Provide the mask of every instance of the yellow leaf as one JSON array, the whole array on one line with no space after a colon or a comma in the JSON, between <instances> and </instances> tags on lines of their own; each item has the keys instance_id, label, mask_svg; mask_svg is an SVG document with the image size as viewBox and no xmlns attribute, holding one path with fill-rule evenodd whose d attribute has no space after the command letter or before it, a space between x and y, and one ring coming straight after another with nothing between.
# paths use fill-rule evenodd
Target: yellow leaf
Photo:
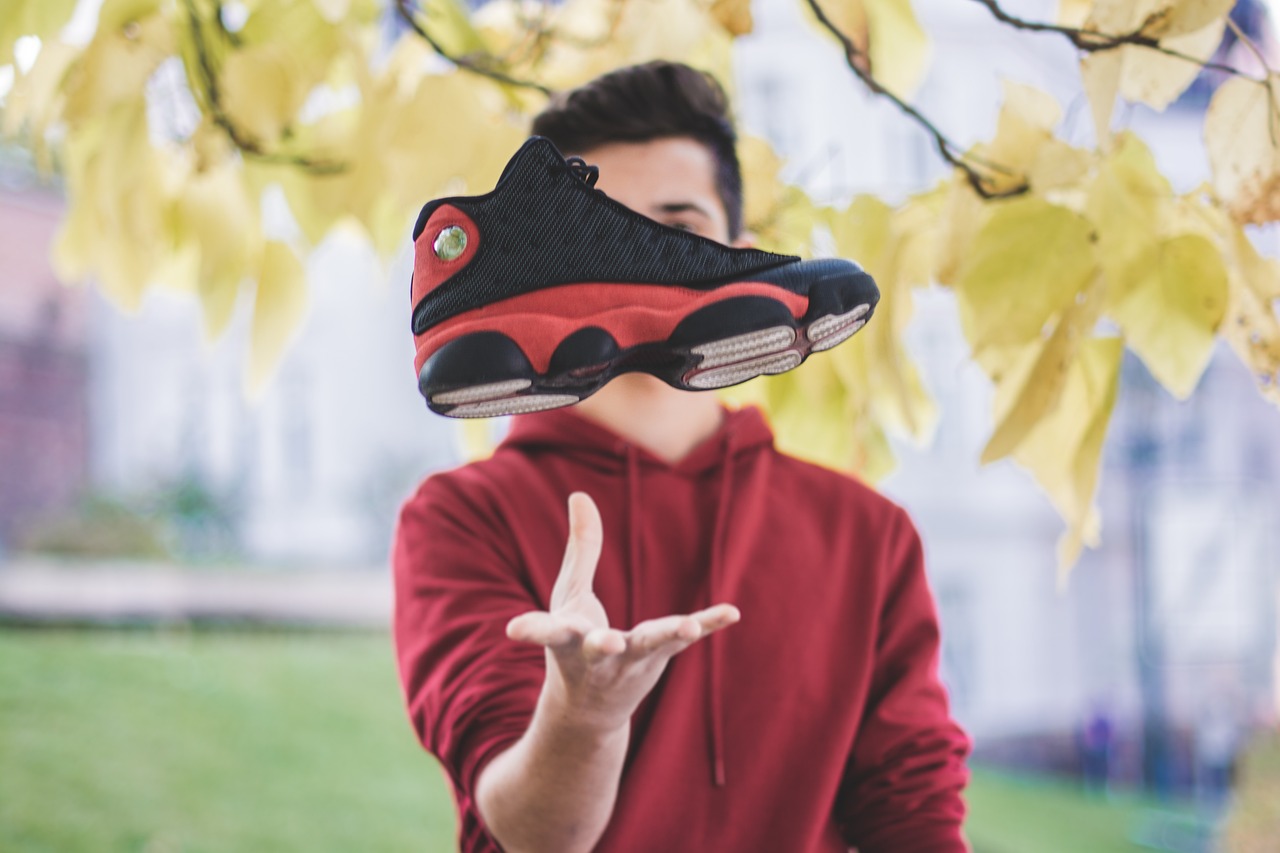
<instances>
[{"instance_id":1,"label":"yellow leaf","mask_svg":"<svg viewBox=\"0 0 1280 853\"><path fill-rule=\"evenodd\" d=\"M288 199L291 211L309 244L318 244L336 222L348 216L360 218L369 205L360 186L372 187L386 180L380 159L364 156L361 148L362 110L351 109L329 114L308 125L300 127L294 137L298 150L343 163L345 168L337 173L311 173L283 164L266 163L250 158L242 163L246 178L258 194L272 184L279 184Z\"/></svg>"},{"instance_id":2,"label":"yellow leaf","mask_svg":"<svg viewBox=\"0 0 1280 853\"><path fill-rule=\"evenodd\" d=\"M486 418L475 418L473 419L461 419L456 423L457 431L458 446L463 459L469 462L483 460L492 455L495 446L493 432L493 422Z\"/></svg>"},{"instance_id":3,"label":"yellow leaf","mask_svg":"<svg viewBox=\"0 0 1280 853\"><path fill-rule=\"evenodd\" d=\"M162 61L173 53L177 44L173 29L163 15L148 10L152 3L113 2L109 0L101 8L98 29L93 39L68 70L63 89L66 99L64 116L72 126L113 108L117 103L133 101L142 95L147 81ZM111 19L120 19L118 26L109 26Z\"/></svg>"},{"instance_id":4,"label":"yellow leaf","mask_svg":"<svg viewBox=\"0 0 1280 853\"><path fill-rule=\"evenodd\" d=\"M1173 39L1203 30L1215 23L1219 37L1226 17L1236 4L1236 0L1163 0L1151 15L1143 28L1144 34L1158 38L1163 46L1174 47L1176 43Z\"/></svg>"},{"instance_id":5,"label":"yellow leaf","mask_svg":"<svg viewBox=\"0 0 1280 853\"><path fill-rule=\"evenodd\" d=\"M328 23L335 24L342 22L347 16L350 11L351 0L312 0L320 14Z\"/></svg>"},{"instance_id":6,"label":"yellow leaf","mask_svg":"<svg viewBox=\"0 0 1280 853\"><path fill-rule=\"evenodd\" d=\"M727 41L729 37L708 13L690 7L686 0L646 0L645 3L626 3L616 30L619 43L626 49L622 63L645 61L654 58L686 61L703 47L707 39L718 37ZM728 81L728 77L720 73L720 79ZM723 69L708 69L719 73Z\"/></svg>"},{"instance_id":7,"label":"yellow leaf","mask_svg":"<svg viewBox=\"0 0 1280 853\"><path fill-rule=\"evenodd\" d=\"M1120 36L1135 34L1162 40L1183 35L1200 30L1212 23L1224 19L1235 4L1235 0L1095 0L1082 28L1105 34ZM1072 3L1072 11L1078 15L1080 3Z\"/></svg>"},{"instance_id":8,"label":"yellow leaf","mask_svg":"<svg viewBox=\"0 0 1280 853\"><path fill-rule=\"evenodd\" d=\"M230 320L242 282L247 276L260 248L261 233L258 206L247 192L239 169L229 164L206 173L193 175L179 192L174 211L175 242L179 247L190 246L197 259L197 290L202 303L206 339L213 339L223 331Z\"/></svg>"},{"instance_id":9,"label":"yellow leaf","mask_svg":"<svg viewBox=\"0 0 1280 853\"><path fill-rule=\"evenodd\" d=\"M363 219L380 251L391 252L407 236L407 230L421 205L453 183L455 191L486 192L493 186L507 160L526 136L522 128L512 121L499 90L465 71L438 75L419 75L417 87L401 97L380 82L367 91L367 100L359 124L351 183L371 199ZM439 121L439 116L450 116L450 121Z\"/></svg>"},{"instance_id":10,"label":"yellow leaf","mask_svg":"<svg viewBox=\"0 0 1280 853\"><path fill-rule=\"evenodd\" d=\"M1082 27L1088 18L1092 8L1093 0L1059 0L1058 6L1057 23L1062 26L1077 28Z\"/></svg>"},{"instance_id":11,"label":"yellow leaf","mask_svg":"<svg viewBox=\"0 0 1280 853\"><path fill-rule=\"evenodd\" d=\"M891 222L893 211L886 203L872 196L860 195L854 199L844 211L830 213L823 219L831 231L839 255L856 261L877 280L884 278L891 272L889 267L892 262L892 239Z\"/></svg>"},{"instance_id":12,"label":"yellow leaf","mask_svg":"<svg viewBox=\"0 0 1280 853\"><path fill-rule=\"evenodd\" d=\"M1058 139L1049 139L1039 149L1027 172L1027 177L1033 190L1043 193L1076 187L1087 174L1093 163L1093 156L1087 151L1076 148Z\"/></svg>"},{"instance_id":13,"label":"yellow leaf","mask_svg":"<svg viewBox=\"0 0 1280 853\"><path fill-rule=\"evenodd\" d=\"M54 250L55 269L65 281L93 274L108 297L125 309L137 308L147 285L162 278L169 238L165 221L171 189L173 164L169 152L150 146L144 99L140 96L131 101L118 103L80 128L64 145L66 179L72 204L63 223Z\"/></svg>"},{"instance_id":14,"label":"yellow leaf","mask_svg":"<svg viewBox=\"0 0 1280 853\"><path fill-rule=\"evenodd\" d=\"M1053 97L1035 88L1006 81L1004 101L998 118L996 134L991 142L974 146L975 159L990 164L988 183L996 190L1010 189L1028 182L1038 191L1062 188L1078 182L1088 170L1091 161L1088 153L1074 148L1055 138L1054 129L1061 119L1061 109Z\"/></svg>"},{"instance_id":15,"label":"yellow leaf","mask_svg":"<svg viewBox=\"0 0 1280 853\"><path fill-rule=\"evenodd\" d=\"M873 321L853 339L829 353L816 354L800 369L781 376L761 379L723 395L737 404L752 402L763 406L771 415L780 447L805 459L854 472L872 482L891 471L895 463L886 431L921 442L929 440L936 422L936 409L903 345L903 334L911 313L911 286L927 282L931 270L936 213L942 195L934 192L920 197L896 211L877 199L860 195L842 212L818 208L804 196L797 196L797 206L810 211L809 226L829 228L837 254L856 260L877 279L882 295Z\"/></svg>"},{"instance_id":16,"label":"yellow leaf","mask_svg":"<svg viewBox=\"0 0 1280 853\"><path fill-rule=\"evenodd\" d=\"M1110 35L1125 35L1142 29L1144 22L1151 20L1161 6L1167 4L1171 0L1095 0L1082 28Z\"/></svg>"},{"instance_id":17,"label":"yellow leaf","mask_svg":"<svg viewBox=\"0 0 1280 853\"><path fill-rule=\"evenodd\" d=\"M1056 324L1053 332L1043 344L1033 343L1017 353L1011 370L997 381L996 408L996 427L981 456L982 463L986 464L1010 454L1038 423L1058 406L1071 367L1082 343L1093 329L1101 313L1102 302L1098 286L1083 290L1078 299L1067 308Z\"/></svg>"},{"instance_id":18,"label":"yellow leaf","mask_svg":"<svg viewBox=\"0 0 1280 853\"><path fill-rule=\"evenodd\" d=\"M968 262L971 247L978 234L992 214L1000 206L985 203L962 178L956 177L941 189L942 197L938 219L934 278L943 285L954 286L959 276L962 265Z\"/></svg>"},{"instance_id":19,"label":"yellow leaf","mask_svg":"<svg viewBox=\"0 0 1280 853\"><path fill-rule=\"evenodd\" d=\"M1192 392L1212 353L1215 337L1227 308L1227 276L1221 255L1212 243L1200 235L1188 234L1151 244L1120 277L1108 281L1108 314L1123 328L1127 343L1165 387L1181 400Z\"/></svg>"},{"instance_id":20,"label":"yellow leaf","mask_svg":"<svg viewBox=\"0 0 1280 853\"><path fill-rule=\"evenodd\" d=\"M1233 222L1225 222L1222 227L1227 233L1227 251L1230 292L1222 333L1237 355L1254 376L1261 393L1275 404L1280 405L1280 315L1280 262L1260 255L1243 230Z\"/></svg>"},{"instance_id":21,"label":"yellow leaf","mask_svg":"<svg viewBox=\"0 0 1280 853\"><path fill-rule=\"evenodd\" d=\"M860 52L867 53L869 19L864 0L818 0L824 14L838 30L852 41ZM813 26L817 27L824 35L828 35L827 30L820 25L806 4L802 4L805 13L809 18Z\"/></svg>"},{"instance_id":22,"label":"yellow leaf","mask_svg":"<svg viewBox=\"0 0 1280 853\"><path fill-rule=\"evenodd\" d=\"M18 38L25 36L36 36L47 44L69 20L76 6L76 0L9 0L0 16L0 65L10 63L14 44Z\"/></svg>"},{"instance_id":23,"label":"yellow leaf","mask_svg":"<svg viewBox=\"0 0 1280 853\"><path fill-rule=\"evenodd\" d=\"M1119 49L1086 54L1081 60L1080 65L1083 84L1090 106L1099 147L1104 147L1111 136L1110 126L1116 98L1119 92L1120 76L1123 69L1123 54Z\"/></svg>"},{"instance_id":24,"label":"yellow leaf","mask_svg":"<svg viewBox=\"0 0 1280 853\"><path fill-rule=\"evenodd\" d=\"M625 65L657 59L683 61L717 75L726 85L731 83L729 49L733 38L712 15L709 3L686 0L646 0L640 4L613 0L565 0L550 18L549 30L553 35L537 65L536 79L556 89L568 89L598 75Z\"/></svg>"},{"instance_id":25,"label":"yellow leaf","mask_svg":"<svg viewBox=\"0 0 1280 853\"><path fill-rule=\"evenodd\" d=\"M1082 74L1093 112L1099 140L1109 137L1110 118L1117 89L1127 100L1145 103L1157 110L1163 110L1189 86L1201 70L1199 62L1183 60L1142 45L1125 45L1119 48L1090 54L1082 60ZM1162 47L1190 56L1201 62L1212 56L1220 42L1226 16L1235 0L1097 0L1083 27L1104 34L1120 36L1137 33L1159 40Z\"/></svg>"},{"instance_id":26,"label":"yellow leaf","mask_svg":"<svg viewBox=\"0 0 1280 853\"><path fill-rule=\"evenodd\" d=\"M929 37L917 20L910 0L818 0L823 13L839 31L851 41L864 60L862 68L870 72L881 85L900 97L909 99L921 83L928 66L931 50ZM830 36L829 31L819 23L806 4L802 4L807 20L825 36Z\"/></svg>"},{"instance_id":27,"label":"yellow leaf","mask_svg":"<svg viewBox=\"0 0 1280 853\"><path fill-rule=\"evenodd\" d=\"M750 0L713 0L711 7L711 14L724 29L733 36L740 36L751 32L753 28L753 20L751 11Z\"/></svg>"},{"instance_id":28,"label":"yellow leaf","mask_svg":"<svg viewBox=\"0 0 1280 853\"><path fill-rule=\"evenodd\" d=\"M1116 138L1114 147L1100 164L1087 192L1086 212L1096 229L1100 260L1108 278L1120 277L1138 256L1146 251L1156 237L1156 229L1174 200L1172 189L1167 179L1159 172L1153 155L1141 139L1127 131Z\"/></svg>"},{"instance_id":29,"label":"yellow leaf","mask_svg":"<svg viewBox=\"0 0 1280 853\"><path fill-rule=\"evenodd\" d=\"M1071 211L1032 196L1000 204L975 238L955 284L962 326L976 356L990 346L1021 343L1038 339L1047 322L1073 300L1094 275L1095 264L1090 225L1086 220Z\"/></svg>"},{"instance_id":30,"label":"yellow leaf","mask_svg":"<svg viewBox=\"0 0 1280 853\"><path fill-rule=\"evenodd\" d=\"M1217 193L1225 201L1230 212L1241 223L1263 223L1280 218L1280 107L1274 95L1275 86L1280 85L1280 75L1272 74L1270 78L1272 90L1246 79L1236 77L1224 83L1212 99L1205 120L1205 138Z\"/></svg>"},{"instance_id":31,"label":"yellow leaf","mask_svg":"<svg viewBox=\"0 0 1280 853\"><path fill-rule=\"evenodd\" d=\"M1006 81L1004 85L1004 100L998 117L996 134L991 142L979 147L982 157L998 164L1011 172L1004 178L1011 183L1021 181L1035 159L1041 146L1053 136L1053 129L1060 120L1061 112L1057 102L1048 94L1029 86Z\"/></svg>"},{"instance_id":32,"label":"yellow leaf","mask_svg":"<svg viewBox=\"0 0 1280 853\"><path fill-rule=\"evenodd\" d=\"M868 22L870 70L876 79L887 89L902 98L909 98L919 86L927 69L931 52L930 40L916 18L910 0L862 0Z\"/></svg>"},{"instance_id":33,"label":"yellow leaf","mask_svg":"<svg viewBox=\"0 0 1280 853\"><path fill-rule=\"evenodd\" d=\"M1120 79L1120 93L1127 100L1143 103L1161 112L1179 97L1191 84L1202 70L1200 64L1139 46L1127 46L1115 52L1123 56L1123 69ZM1162 46L1204 62L1212 57L1221 41L1225 19L1219 19L1197 30L1178 35L1171 35L1160 40Z\"/></svg>"},{"instance_id":34,"label":"yellow leaf","mask_svg":"<svg viewBox=\"0 0 1280 853\"><path fill-rule=\"evenodd\" d=\"M786 204L787 188L780 180L782 162L767 141L760 137L745 135L740 138L737 151L743 178L743 218L745 227L757 236Z\"/></svg>"},{"instance_id":35,"label":"yellow leaf","mask_svg":"<svg viewBox=\"0 0 1280 853\"><path fill-rule=\"evenodd\" d=\"M848 396L867 398L860 406L877 424L922 445L931 438L936 422L936 409L902 341L912 310L912 287L928 283L933 236L931 198L895 211L871 196L860 196L844 211L828 217L838 255L858 261L877 281L882 295L873 320L852 340L829 354Z\"/></svg>"},{"instance_id":36,"label":"yellow leaf","mask_svg":"<svg viewBox=\"0 0 1280 853\"><path fill-rule=\"evenodd\" d=\"M99 34L125 29L131 24L139 23L142 19L151 17L159 12L162 0L104 0L99 9L97 20Z\"/></svg>"},{"instance_id":37,"label":"yellow leaf","mask_svg":"<svg viewBox=\"0 0 1280 853\"><path fill-rule=\"evenodd\" d=\"M236 43L245 47L257 47L273 45L288 51L300 67L306 68L309 75L315 74L317 69L328 65L341 46L341 27L327 20L314 0L271 0L254 4L244 26L237 34Z\"/></svg>"},{"instance_id":38,"label":"yellow leaf","mask_svg":"<svg viewBox=\"0 0 1280 853\"><path fill-rule=\"evenodd\" d=\"M815 228L825 223L825 210L814 203L811 198L798 188L783 182L780 178L781 162L766 141L748 136L740 146L739 152L744 184L744 224L747 231L762 248L786 254L811 255Z\"/></svg>"},{"instance_id":39,"label":"yellow leaf","mask_svg":"<svg viewBox=\"0 0 1280 853\"><path fill-rule=\"evenodd\" d=\"M445 50L449 55L460 56L475 54L488 55L489 51L483 38L473 25L465 5L457 0L425 0L419 4L421 19L426 30Z\"/></svg>"},{"instance_id":40,"label":"yellow leaf","mask_svg":"<svg viewBox=\"0 0 1280 853\"><path fill-rule=\"evenodd\" d=\"M870 414L866 392L849 394L830 359L818 354L799 369L780 376L762 377L747 384L751 391L731 395L741 402L753 402L765 408L774 429L779 450L823 466L856 473L872 482L893 468L893 457L883 432Z\"/></svg>"},{"instance_id":41,"label":"yellow leaf","mask_svg":"<svg viewBox=\"0 0 1280 853\"><path fill-rule=\"evenodd\" d=\"M946 184L941 184L931 190L914 195L895 211L893 227L898 240L896 264L899 278L911 287L923 287L935 283L935 273L938 263L940 237L941 233L939 219L946 200Z\"/></svg>"},{"instance_id":42,"label":"yellow leaf","mask_svg":"<svg viewBox=\"0 0 1280 853\"><path fill-rule=\"evenodd\" d=\"M251 46L232 52L226 59L220 74L223 105L234 124L248 135L253 143L267 150L275 150L285 129L294 123L295 117L310 93L314 81L307 79L293 57L287 50L275 45Z\"/></svg>"},{"instance_id":43,"label":"yellow leaf","mask_svg":"<svg viewBox=\"0 0 1280 853\"><path fill-rule=\"evenodd\" d=\"M79 53L77 49L59 42L50 42L43 46L34 64L27 73L18 75L0 113L0 134L11 138L23 132L37 157L39 166L45 171L52 171L52 163L46 152L46 136L57 118L62 106L58 93L66 72Z\"/></svg>"},{"instance_id":44,"label":"yellow leaf","mask_svg":"<svg viewBox=\"0 0 1280 853\"><path fill-rule=\"evenodd\" d=\"M1064 577L1079 556L1083 545L1097 546L1099 531L1098 514L1093 504L1098 478L1102 446L1118 390L1123 344L1119 338L1091 338L1081 342L1077 358L1071 363L1056 408L1033 427L1015 452L1015 458L1029 469L1067 523L1067 529L1059 542L1058 559L1060 577Z\"/></svg>"},{"instance_id":45,"label":"yellow leaf","mask_svg":"<svg viewBox=\"0 0 1280 853\"><path fill-rule=\"evenodd\" d=\"M293 251L286 245L277 241L268 241L265 245L259 272L250 337L250 354L245 375L246 389L251 397L259 397L278 364L288 343L298 330L303 317L306 301L306 282L305 269Z\"/></svg>"},{"instance_id":46,"label":"yellow leaf","mask_svg":"<svg viewBox=\"0 0 1280 853\"><path fill-rule=\"evenodd\" d=\"M334 224L348 218L357 222L379 251L387 255L403 244L416 213L427 200L441 195L484 192L491 189L507 159L525 137L524 130L512 120L499 89L470 73L415 74L410 81L394 56L382 73L361 79L361 107L332 114L297 129L294 140L300 150L317 151L346 164L339 174L306 174L297 169L250 162L245 166L257 188L277 182L284 191L296 219L308 241L317 244ZM412 47L412 41L405 41L394 53Z\"/></svg>"},{"instance_id":47,"label":"yellow leaf","mask_svg":"<svg viewBox=\"0 0 1280 853\"><path fill-rule=\"evenodd\" d=\"M528 63L536 63L545 54L546 42L556 40L546 38L546 28L555 10L544 6L533 12L516 0L488 0L471 14L470 19L480 38L494 54L506 60L520 76L526 76L530 70Z\"/></svg>"},{"instance_id":48,"label":"yellow leaf","mask_svg":"<svg viewBox=\"0 0 1280 853\"><path fill-rule=\"evenodd\" d=\"M239 153L224 131L215 125L211 119L205 117L192 133L187 143L194 158L193 166L196 172L201 173L214 170L233 161L239 161Z\"/></svg>"}]
</instances>

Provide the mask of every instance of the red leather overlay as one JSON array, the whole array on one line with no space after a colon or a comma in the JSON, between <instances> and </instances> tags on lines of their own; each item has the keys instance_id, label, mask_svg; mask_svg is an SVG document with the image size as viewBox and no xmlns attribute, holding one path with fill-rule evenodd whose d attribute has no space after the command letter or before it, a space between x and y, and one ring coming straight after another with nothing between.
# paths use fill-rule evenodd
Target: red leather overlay
<instances>
[{"instance_id":1,"label":"red leather overlay","mask_svg":"<svg viewBox=\"0 0 1280 853\"><path fill-rule=\"evenodd\" d=\"M446 204L435 209L415 243L415 262L411 295L411 307L416 306L425 295L465 267L477 252L481 241L479 230L471 218L454 206ZM462 255L451 261L443 261L435 255L433 244L440 232L450 226L457 226L463 229L467 237L466 247Z\"/></svg>"},{"instance_id":2,"label":"red leather overlay","mask_svg":"<svg viewBox=\"0 0 1280 853\"><path fill-rule=\"evenodd\" d=\"M445 343L473 331L497 331L507 335L520 346L537 372L545 373L557 345L576 330L589 326L604 328L624 350L638 344L665 340L685 317L704 306L737 296L766 296L786 305L796 319L802 317L808 308L808 299L764 282L740 282L707 292L664 285L589 283L559 286L529 293L458 315L416 339L415 371L419 371L427 359Z\"/></svg>"}]
</instances>

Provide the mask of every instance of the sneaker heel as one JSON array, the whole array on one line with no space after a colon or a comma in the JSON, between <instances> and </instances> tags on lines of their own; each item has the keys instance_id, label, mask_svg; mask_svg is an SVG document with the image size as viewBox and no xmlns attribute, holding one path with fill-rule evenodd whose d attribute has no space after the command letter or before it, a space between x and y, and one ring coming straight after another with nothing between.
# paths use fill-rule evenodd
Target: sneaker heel
<instances>
[{"instance_id":1,"label":"sneaker heel","mask_svg":"<svg viewBox=\"0 0 1280 853\"><path fill-rule=\"evenodd\" d=\"M467 334L444 345L425 362L419 376L419 387L433 411L446 415L451 407L490 401L512 396L530 388L536 378L536 373L517 344L504 334L486 331Z\"/></svg>"},{"instance_id":2,"label":"sneaker heel","mask_svg":"<svg viewBox=\"0 0 1280 853\"><path fill-rule=\"evenodd\" d=\"M613 336L599 327L586 327L573 332L558 345L550 360L546 381L548 386L596 390L613 376L621 350Z\"/></svg>"}]
</instances>

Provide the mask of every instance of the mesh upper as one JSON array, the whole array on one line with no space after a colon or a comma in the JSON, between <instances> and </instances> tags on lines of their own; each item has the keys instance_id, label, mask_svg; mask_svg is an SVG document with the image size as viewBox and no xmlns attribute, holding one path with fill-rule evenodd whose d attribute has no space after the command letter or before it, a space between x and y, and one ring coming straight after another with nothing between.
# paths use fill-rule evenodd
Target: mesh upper
<instances>
[{"instance_id":1,"label":"mesh upper","mask_svg":"<svg viewBox=\"0 0 1280 853\"><path fill-rule=\"evenodd\" d=\"M551 141L534 136L514 155L493 191L483 196L439 199L424 207L415 230L415 240L431 214L440 204L450 203L472 218L480 232L480 248L467 266L427 294L414 309L413 332L419 334L452 316L530 291L582 282L662 284L705 290L800 259L753 249L730 248L700 236L662 225L623 206L574 176ZM421 242L419 251L431 251L431 239Z\"/></svg>"}]
</instances>

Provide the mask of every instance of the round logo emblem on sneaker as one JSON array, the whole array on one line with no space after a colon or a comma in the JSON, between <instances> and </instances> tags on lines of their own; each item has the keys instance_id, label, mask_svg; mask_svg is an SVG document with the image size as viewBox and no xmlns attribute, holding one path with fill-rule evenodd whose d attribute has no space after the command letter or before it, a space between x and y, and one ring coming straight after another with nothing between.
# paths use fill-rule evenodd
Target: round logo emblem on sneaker
<instances>
[{"instance_id":1,"label":"round logo emblem on sneaker","mask_svg":"<svg viewBox=\"0 0 1280 853\"><path fill-rule=\"evenodd\" d=\"M464 229L454 224L441 230L435 239L433 245L434 252L438 258L444 261L450 261L455 260L464 254L467 246L467 235Z\"/></svg>"}]
</instances>

